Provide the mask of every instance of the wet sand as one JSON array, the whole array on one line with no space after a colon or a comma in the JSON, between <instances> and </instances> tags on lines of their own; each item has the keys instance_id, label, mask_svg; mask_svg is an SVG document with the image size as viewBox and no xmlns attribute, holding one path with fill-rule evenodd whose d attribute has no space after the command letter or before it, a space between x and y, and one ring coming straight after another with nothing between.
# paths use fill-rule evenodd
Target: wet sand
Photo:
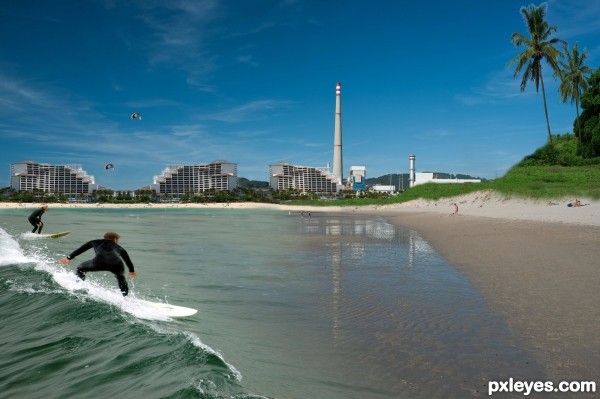
<instances>
[{"instance_id":1,"label":"wet sand","mask_svg":"<svg viewBox=\"0 0 600 399\"><path fill-rule=\"evenodd\" d=\"M446 259L469 279L484 296L492 308L503 316L516 337L521 338L533 357L545 367L548 378L556 381L571 380L598 380L600 374L600 227L568 224L466 216L450 216L446 214L426 212L406 212L389 214L390 221L417 231Z\"/></svg>"}]
</instances>

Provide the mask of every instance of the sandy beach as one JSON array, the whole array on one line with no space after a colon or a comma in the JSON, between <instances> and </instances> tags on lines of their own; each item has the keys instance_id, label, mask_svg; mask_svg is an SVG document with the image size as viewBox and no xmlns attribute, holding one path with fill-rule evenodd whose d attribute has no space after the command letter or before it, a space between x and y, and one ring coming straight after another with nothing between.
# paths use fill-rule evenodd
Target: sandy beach
<instances>
[{"instance_id":1,"label":"sandy beach","mask_svg":"<svg viewBox=\"0 0 600 399\"><path fill-rule=\"evenodd\" d=\"M515 336L522 338L534 358L545 367L548 377L555 381L570 380L598 380L600 367L600 333L600 292L600 202L580 198L585 207L568 207L569 199L539 201L503 198L487 191L475 194L437 201L417 201L392 207L382 207L381 212L387 214L392 222L418 231L441 255L466 276L483 295L493 309L503 315ZM458 216L451 216L454 202L459 206Z\"/></svg>"},{"instance_id":2,"label":"sandy beach","mask_svg":"<svg viewBox=\"0 0 600 399\"><path fill-rule=\"evenodd\" d=\"M579 198L585 206L575 208L566 205L575 198L537 201L502 197L490 192L479 192L463 196L435 201L417 200L392 206L341 207L306 207L253 203L205 204L100 205L94 204L50 204L50 213L53 208L111 207L126 208L229 208L274 209L291 212L340 212L346 214L369 214L385 216L392 222L418 231L440 254L469 279L482 294L493 310L503 316L516 337L520 338L536 360L545 367L548 377L554 381L571 380L599 380L600 360L600 305L600 206L600 201ZM41 204L0 203L0 209L37 207ZM452 215L454 202L459 207L458 215Z\"/></svg>"},{"instance_id":3,"label":"sandy beach","mask_svg":"<svg viewBox=\"0 0 600 399\"><path fill-rule=\"evenodd\" d=\"M391 221L418 231L441 255L466 276L483 295L492 308L504 316L515 336L522 338L534 357L545 367L549 377L556 381L591 379L598 380L600 367L600 333L600 310L599 304L600 270L600 228L593 226L464 216L454 217L431 213L405 213L389 217Z\"/></svg>"}]
</instances>

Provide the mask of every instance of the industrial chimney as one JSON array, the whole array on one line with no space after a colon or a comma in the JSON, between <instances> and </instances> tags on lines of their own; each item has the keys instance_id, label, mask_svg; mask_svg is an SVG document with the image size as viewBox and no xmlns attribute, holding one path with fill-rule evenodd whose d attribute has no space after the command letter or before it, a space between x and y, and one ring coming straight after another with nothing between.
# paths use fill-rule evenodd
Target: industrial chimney
<instances>
[{"instance_id":1,"label":"industrial chimney","mask_svg":"<svg viewBox=\"0 0 600 399\"><path fill-rule=\"evenodd\" d=\"M410 153L409 158L409 187L413 187L415 183L415 155Z\"/></svg>"},{"instance_id":2,"label":"industrial chimney","mask_svg":"<svg viewBox=\"0 0 600 399\"><path fill-rule=\"evenodd\" d=\"M336 105L335 116L334 139L333 162L333 174L339 178L339 182L341 183L343 179L342 143L341 118L341 84L339 81L336 85Z\"/></svg>"}]
</instances>

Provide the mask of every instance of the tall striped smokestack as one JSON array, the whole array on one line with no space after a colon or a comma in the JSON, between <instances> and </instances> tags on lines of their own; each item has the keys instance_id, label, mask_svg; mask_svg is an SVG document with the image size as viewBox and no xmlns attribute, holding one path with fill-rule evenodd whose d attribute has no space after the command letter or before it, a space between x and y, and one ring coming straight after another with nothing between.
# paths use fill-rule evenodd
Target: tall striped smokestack
<instances>
[{"instance_id":1,"label":"tall striped smokestack","mask_svg":"<svg viewBox=\"0 0 600 399\"><path fill-rule=\"evenodd\" d=\"M336 85L336 106L335 117L334 140L333 163L333 174L340 179L341 184L343 177L342 144L341 114L341 84L339 81Z\"/></svg>"},{"instance_id":2,"label":"tall striped smokestack","mask_svg":"<svg viewBox=\"0 0 600 399\"><path fill-rule=\"evenodd\" d=\"M410 153L409 158L409 187L413 187L415 183L415 155Z\"/></svg>"}]
</instances>

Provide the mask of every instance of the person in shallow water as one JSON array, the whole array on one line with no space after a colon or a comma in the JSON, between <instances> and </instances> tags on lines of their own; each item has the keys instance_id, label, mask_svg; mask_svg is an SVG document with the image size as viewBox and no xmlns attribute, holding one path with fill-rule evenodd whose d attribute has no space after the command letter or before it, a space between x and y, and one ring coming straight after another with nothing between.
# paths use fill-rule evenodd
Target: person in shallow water
<instances>
[{"instance_id":1,"label":"person in shallow water","mask_svg":"<svg viewBox=\"0 0 600 399\"><path fill-rule=\"evenodd\" d=\"M126 250L117 244L120 238L119 234L112 232L107 232L102 239L93 240L86 243L64 258L59 260L60 264L67 265L74 258L80 254L92 248L93 248L96 254L94 258L90 260L82 262L76 269L76 275L84 281L86 272L105 271L110 271L116 276L119 288L124 296L128 295L129 290L125 275L124 261L129 271L129 278L136 278L137 274L134 270L134 266Z\"/></svg>"},{"instance_id":2,"label":"person in shallow water","mask_svg":"<svg viewBox=\"0 0 600 399\"><path fill-rule=\"evenodd\" d=\"M28 216L28 221L30 222L33 227L32 233L36 233L36 229L38 234L40 234L44 225L42 221L41 220L42 215L48 210L48 205L45 205L31 213L29 217Z\"/></svg>"}]
</instances>

